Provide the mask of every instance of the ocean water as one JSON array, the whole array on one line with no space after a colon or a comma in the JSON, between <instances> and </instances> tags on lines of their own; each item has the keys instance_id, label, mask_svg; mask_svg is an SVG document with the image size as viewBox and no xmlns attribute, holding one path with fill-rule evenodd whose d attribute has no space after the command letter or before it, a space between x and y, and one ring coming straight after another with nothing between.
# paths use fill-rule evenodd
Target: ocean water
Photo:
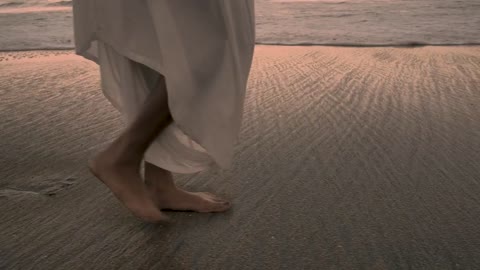
<instances>
[{"instance_id":1,"label":"ocean water","mask_svg":"<svg viewBox=\"0 0 480 270\"><path fill-rule=\"evenodd\" d=\"M298 45L302 44L355 45L362 46L381 45L430 44L480 44L480 0L302 0L256 0L256 22L257 44L275 44ZM55 0L0 0L0 50L61 49L73 49L72 2Z\"/></svg>"}]
</instances>

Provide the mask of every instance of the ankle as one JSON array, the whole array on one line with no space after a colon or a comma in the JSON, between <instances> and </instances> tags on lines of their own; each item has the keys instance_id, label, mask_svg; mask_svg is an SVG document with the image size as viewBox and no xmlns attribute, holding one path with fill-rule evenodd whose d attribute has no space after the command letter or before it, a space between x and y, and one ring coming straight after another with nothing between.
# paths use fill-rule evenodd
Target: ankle
<instances>
[{"instance_id":1,"label":"ankle","mask_svg":"<svg viewBox=\"0 0 480 270\"><path fill-rule=\"evenodd\" d=\"M125 139L119 138L117 141L113 142L111 146L106 150L112 154L112 162L114 165L125 166L130 166L132 165L140 167L143 158L143 154L130 145L128 143Z\"/></svg>"},{"instance_id":2,"label":"ankle","mask_svg":"<svg viewBox=\"0 0 480 270\"><path fill-rule=\"evenodd\" d=\"M147 180L146 178L145 183L147 187L148 188L157 194L160 193L170 193L175 191L179 189L177 187L173 182L169 182L160 180L153 180L155 181Z\"/></svg>"},{"instance_id":3,"label":"ankle","mask_svg":"<svg viewBox=\"0 0 480 270\"><path fill-rule=\"evenodd\" d=\"M145 178L145 184L151 189L158 193L159 192L170 192L178 189L176 185L170 172L166 171L160 174L160 173L152 174L148 167L146 167Z\"/></svg>"}]
</instances>

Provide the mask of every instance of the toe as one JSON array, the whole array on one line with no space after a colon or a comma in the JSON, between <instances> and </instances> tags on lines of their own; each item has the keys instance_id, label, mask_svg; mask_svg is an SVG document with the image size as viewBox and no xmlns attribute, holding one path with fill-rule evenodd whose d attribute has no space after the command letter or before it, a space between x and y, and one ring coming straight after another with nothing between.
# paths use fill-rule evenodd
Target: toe
<instances>
[{"instance_id":1,"label":"toe","mask_svg":"<svg viewBox=\"0 0 480 270\"><path fill-rule=\"evenodd\" d=\"M206 212L222 212L226 211L231 208L231 204L228 202L214 202L216 203L212 203L210 207L209 207L210 209Z\"/></svg>"},{"instance_id":2,"label":"toe","mask_svg":"<svg viewBox=\"0 0 480 270\"><path fill-rule=\"evenodd\" d=\"M220 197L214 194L207 192L203 192L203 194L205 194L210 199L216 202L219 202L221 203L228 202L224 199L223 199Z\"/></svg>"}]
</instances>

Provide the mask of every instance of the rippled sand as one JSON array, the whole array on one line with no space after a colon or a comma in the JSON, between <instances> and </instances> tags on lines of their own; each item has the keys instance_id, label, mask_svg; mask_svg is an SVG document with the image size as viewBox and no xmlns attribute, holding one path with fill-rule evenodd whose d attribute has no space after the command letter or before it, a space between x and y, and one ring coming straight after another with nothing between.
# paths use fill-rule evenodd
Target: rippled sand
<instances>
[{"instance_id":1,"label":"rippled sand","mask_svg":"<svg viewBox=\"0 0 480 270\"><path fill-rule=\"evenodd\" d=\"M119 116L101 93L97 66L67 51L0 53L0 269L473 269L480 264L480 90L480 47L358 48L257 46L245 107L244 123L237 149L234 168L228 172L215 170L192 176L177 175L178 183L192 190L214 191L234 201L234 209L224 214L168 213L175 221L170 225L155 226L143 224L130 215L86 168L86 160L117 135L122 127Z\"/></svg>"}]
</instances>

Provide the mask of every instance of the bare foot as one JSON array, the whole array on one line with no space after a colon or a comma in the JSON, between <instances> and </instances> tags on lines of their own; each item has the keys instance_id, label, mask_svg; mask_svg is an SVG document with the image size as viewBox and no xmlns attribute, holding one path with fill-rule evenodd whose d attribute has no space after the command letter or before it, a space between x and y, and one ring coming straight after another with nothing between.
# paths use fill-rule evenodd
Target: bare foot
<instances>
[{"instance_id":1,"label":"bare foot","mask_svg":"<svg viewBox=\"0 0 480 270\"><path fill-rule=\"evenodd\" d=\"M109 154L108 149L101 153L94 159L89 162L89 167L92 173L107 186L126 208L128 208L135 216L147 222L156 223L169 220L168 216L164 215L156 206L154 202L150 198L147 190L135 165L125 164L116 164L114 156L115 155Z\"/></svg>"},{"instance_id":2,"label":"bare foot","mask_svg":"<svg viewBox=\"0 0 480 270\"><path fill-rule=\"evenodd\" d=\"M205 213L212 212L224 212L231 208L231 203L213 194L206 192L191 192L181 189L174 184L172 174L169 172L157 167L152 169L152 165L147 164L145 174L147 186L151 196L158 208L167 210L188 211L192 211Z\"/></svg>"},{"instance_id":3,"label":"bare foot","mask_svg":"<svg viewBox=\"0 0 480 270\"><path fill-rule=\"evenodd\" d=\"M213 212L224 212L231 208L230 202L223 200L208 192L190 192L178 188L177 188L166 191L151 191L152 198L160 209L168 210L187 211L192 211L204 213Z\"/></svg>"}]
</instances>

